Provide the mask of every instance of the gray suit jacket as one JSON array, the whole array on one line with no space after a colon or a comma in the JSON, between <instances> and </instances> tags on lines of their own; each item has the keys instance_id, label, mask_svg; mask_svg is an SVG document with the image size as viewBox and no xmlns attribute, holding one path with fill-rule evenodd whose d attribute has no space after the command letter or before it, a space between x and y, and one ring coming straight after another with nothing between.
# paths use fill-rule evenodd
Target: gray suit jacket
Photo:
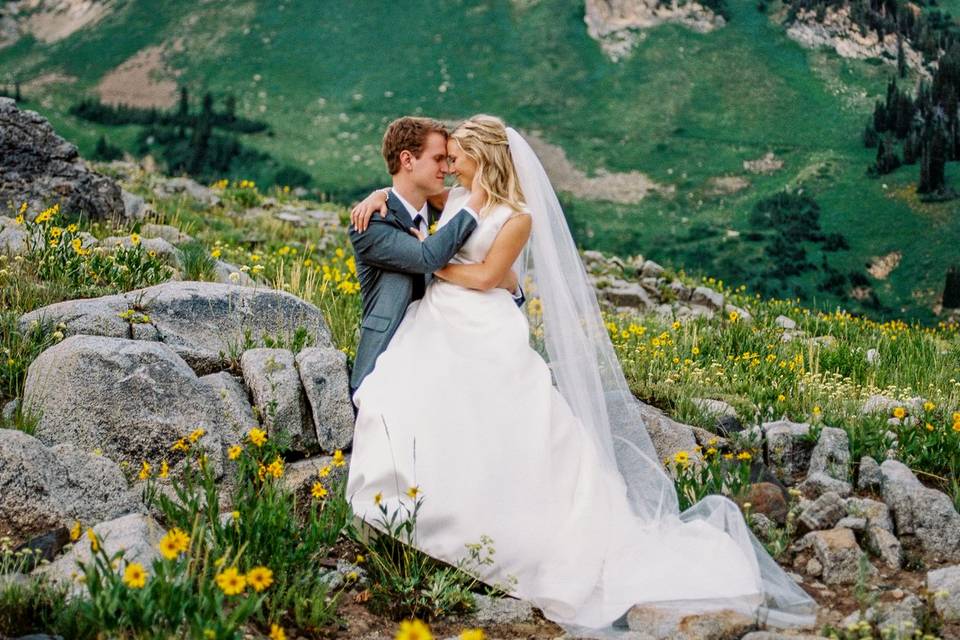
<instances>
[{"instance_id":1,"label":"gray suit jacket","mask_svg":"<svg viewBox=\"0 0 960 640\"><path fill-rule=\"evenodd\" d=\"M433 272L445 266L468 238L477 225L473 216L463 209L433 235L421 242L407 231L414 225L410 215L398 198L391 192L387 200L388 214L384 219L378 213L372 217L366 231L358 233L351 225L349 235L356 257L356 264L362 299L362 316L360 338L350 380L351 392L355 391L374 367L376 359L386 348L410 303L422 297Z\"/></svg>"}]
</instances>

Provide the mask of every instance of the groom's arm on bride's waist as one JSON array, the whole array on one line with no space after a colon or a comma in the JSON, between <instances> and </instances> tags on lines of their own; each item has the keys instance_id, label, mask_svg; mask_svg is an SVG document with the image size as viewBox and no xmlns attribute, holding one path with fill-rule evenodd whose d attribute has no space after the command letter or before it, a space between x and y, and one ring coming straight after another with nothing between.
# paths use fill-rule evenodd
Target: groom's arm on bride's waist
<instances>
[{"instance_id":1,"label":"groom's arm on bride's waist","mask_svg":"<svg viewBox=\"0 0 960 640\"><path fill-rule=\"evenodd\" d=\"M432 235L422 241L396 226L390 218L382 219L378 216L373 217L366 231L359 233L351 226L349 236L358 259L364 263L384 269L410 273L431 273L446 265L467 239L477 225L476 217L464 208Z\"/></svg>"}]
</instances>

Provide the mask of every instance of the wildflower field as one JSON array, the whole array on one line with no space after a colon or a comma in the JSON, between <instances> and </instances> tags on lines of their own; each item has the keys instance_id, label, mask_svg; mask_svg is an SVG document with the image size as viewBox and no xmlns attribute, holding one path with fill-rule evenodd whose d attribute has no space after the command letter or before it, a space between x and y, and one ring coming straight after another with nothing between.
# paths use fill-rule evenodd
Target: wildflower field
<instances>
[{"instance_id":1,"label":"wildflower field","mask_svg":"<svg viewBox=\"0 0 960 640\"><path fill-rule=\"evenodd\" d=\"M68 588L41 579L0 588L0 631L8 635L44 631L74 638L117 637L142 638L351 637L344 611L367 610L389 621L389 632L407 640L457 635L463 640L481 640L486 632L460 622L482 588L474 574L488 559L485 542L465 541L473 562L457 567L444 566L402 544L415 526L417 509L430 490L408 489L409 506L397 513L383 512L381 528L394 536L356 525L343 494L344 453L337 451L302 495L285 484L285 442L273 440L258 428L250 428L242 443L229 449L231 489L216 481L197 442L204 433L170 443L168 459L155 466L138 459L121 462L168 533L157 543L158 558L146 563L109 553L91 523L72 522L71 539L92 549L91 561L78 568L80 597L68 598ZM792 300L766 300L707 278L701 282L680 274L690 284L707 284L747 314L734 312L680 322L635 313L608 314L607 326L633 392L679 421L716 431L716 419L692 399L709 398L729 402L746 428L781 418L844 429L850 437L853 465L864 455L900 458L926 483L948 493L960 508L960 326L954 323L927 327L803 309ZM143 194L156 211L147 221L119 227L80 219L55 207L31 214L25 208L6 213L27 231L29 249L21 256L0 258L0 405L21 397L28 366L40 352L64 338L61 326L17 328L21 314L58 301L128 291L171 279L213 280L217 260L230 262L258 284L293 293L323 310L335 344L352 360L360 317L360 297L353 255L345 234L346 209L328 204L298 203L288 188L262 193L252 181L221 181L211 186L221 203L210 207L188 197L153 197L153 174L140 173L127 180L126 189ZM668 460L684 505L717 491L734 496L749 483L751 462L762 452L728 445L721 438ZM193 239L180 247L180 272L144 243L140 234L145 223L173 224ZM339 225L293 224L274 215L287 204L325 210ZM0 574L27 569L39 562L29 554L15 553L0 541ZM32 432L34 419L21 407L5 413L0 426ZM864 401L879 394L891 400L880 411L863 412ZM524 308L535 326L541 305L534 296ZM116 238L118 246L106 247L89 239ZM780 315L794 320L797 328L784 330ZM771 542L775 556L790 541ZM127 322L146 321L132 310Z\"/></svg>"}]
</instances>

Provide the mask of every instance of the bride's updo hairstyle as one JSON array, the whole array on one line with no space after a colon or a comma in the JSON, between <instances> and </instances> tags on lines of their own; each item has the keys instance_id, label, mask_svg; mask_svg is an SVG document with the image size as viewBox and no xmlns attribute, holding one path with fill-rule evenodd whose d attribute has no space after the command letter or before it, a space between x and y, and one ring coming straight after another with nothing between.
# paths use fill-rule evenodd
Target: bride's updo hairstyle
<instances>
[{"instance_id":1,"label":"bride's updo hairstyle","mask_svg":"<svg viewBox=\"0 0 960 640\"><path fill-rule=\"evenodd\" d=\"M518 177L511 157L505 125L501 119L490 115L478 114L470 118L458 126L450 137L458 142L465 155L477 163L477 168L480 184L488 194L488 199L482 210L478 213L482 216L498 204L505 204L515 211L522 211L526 208Z\"/></svg>"}]
</instances>

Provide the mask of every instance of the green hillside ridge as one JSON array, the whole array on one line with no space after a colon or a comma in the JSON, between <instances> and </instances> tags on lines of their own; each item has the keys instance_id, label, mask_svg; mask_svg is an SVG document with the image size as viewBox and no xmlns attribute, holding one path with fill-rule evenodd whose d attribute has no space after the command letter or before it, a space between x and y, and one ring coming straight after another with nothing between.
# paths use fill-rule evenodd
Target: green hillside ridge
<instances>
[{"instance_id":1,"label":"green hillside ridge","mask_svg":"<svg viewBox=\"0 0 960 640\"><path fill-rule=\"evenodd\" d=\"M102 76L144 48L183 38L183 51L170 54L170 63L195 96L208 89L218 96L236 93L240 114L268 121L276 136L249 138L249 143L312 174L316 188L336 199L350 200L385 181L378 145L384 124L401 113L423 113L455 121L478 111L494 113L562 148L575 166L588 173L641 171L657 182L677 188L674 198L654 194L635 204L617 204L562 195L581 246L623 254L642 252L668 266L730 278L741 259L755 250L727 232L747 232L749 215L756 202L785 188L802 189L820 204L823 231L845 235L851 249L829 257L838 272L864 274L872 258L900 251L901 263L882 280L867 276L885 309L871 312L878 317L909 317L929 322L960 232L956 203L922 204L913 193L914 167L877 179L865 177L876 150L864 148L859 137L875 99L883 96L892 67L800 48L773 19L779 6L760 14L751 3L736 3L727 26L703 35L672 24L652 29L628 59L612 64L585 31L582 3L556 0L520 4L505 1L422 3L416 8L360 2L318 8L306 2L197 5L176 1L149 8L141 3L125 3L95 26L48 46L28 38L0 51L0 71L28 80L55 71L78 79L73 84L52 84L27 101L87 154L104 132L113 144L130 148L137 131L132 127L104 129L65 115L71 104L92 92ZM807 273L796 281L805 300L816 307L864 310L859 301L817 292L822 274ZM784 161L784 168L769 175L751 175L742 166L770 151ZM711 194L711 177L744 176L751 186L732 194ZM947 166L947 181L960 185L960 169L955 161ZM793 284L781 292L784 297L796 295Z\"/></svg>"}]
</instances>

